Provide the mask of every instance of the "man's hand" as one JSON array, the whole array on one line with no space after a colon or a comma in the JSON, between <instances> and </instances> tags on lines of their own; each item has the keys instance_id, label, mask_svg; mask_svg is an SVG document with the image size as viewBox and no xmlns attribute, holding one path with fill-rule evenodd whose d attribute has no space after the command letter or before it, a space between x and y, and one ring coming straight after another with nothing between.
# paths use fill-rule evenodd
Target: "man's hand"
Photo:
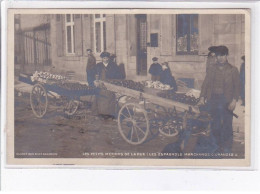
<instances>
[{"instance_id":1,"label":"man's hand","mask_svg":"<svg viewBox=\"0 0 260 194\"><path fill-rule=\"evenodd\" d=\"M197 106L201 106L205 104L205 100L204 97L201 97L198 103L197 102Z\"/></svg>"},{"instance_id":2,"label":"man's hand","mask_svg":"<svg viewBox=\"0 0 260 194\"><path fill-rule=\"evenodd\" d=\"M236 100L234 98L230 104L229 104L228 108L231 112L232 111L235 109L236 105Z\"/></svg>"}]
</instances>

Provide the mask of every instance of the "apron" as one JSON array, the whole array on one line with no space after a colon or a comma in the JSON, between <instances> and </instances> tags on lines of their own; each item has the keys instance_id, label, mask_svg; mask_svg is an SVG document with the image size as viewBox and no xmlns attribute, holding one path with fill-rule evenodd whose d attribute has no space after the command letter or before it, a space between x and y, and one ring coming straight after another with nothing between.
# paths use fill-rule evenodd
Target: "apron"
<instances>
[{"instance_id":1,"label":"apron","mask_svg":"<svg viewBox=\"0 0 260 194\"><path fill-rule=\"evenodd\" d=\"M97 113L102 115L106 115L115 116L116 114L116 98L115 93L104 89L100 89L99 94L97 97ZM107 79L106 78L106 69L102 67L100 79L103 80Z\"/></svg>"},{"instance_id":2,"label":"apron","mask_svg":"<svg viewBox=\"0 0 260 194\"><path fill-rule=\"evenodd\" d=\"M99 95L97 97L97 110L98 114L107 115L115 116L116 114L116 98L114 93L110 91L103 89L102 88L99 92Z\"/></svg>"}]
</instances>

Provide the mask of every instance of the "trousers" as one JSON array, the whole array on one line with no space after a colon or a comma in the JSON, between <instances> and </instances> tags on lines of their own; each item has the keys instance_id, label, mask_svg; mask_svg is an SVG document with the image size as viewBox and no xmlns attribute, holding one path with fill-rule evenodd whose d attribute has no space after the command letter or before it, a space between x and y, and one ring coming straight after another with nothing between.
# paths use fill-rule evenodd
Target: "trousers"
<instances>
[{"instance_id":1,"label":"trousers","mask_svg":"<svg viewBox=\"0 0 260 194\"><path fill-rule=\"evenodd\" d=\"M95 76L95 69L90 69L92 70L88 70L87 73L87 81L90 87L91 85L93 87L94 86Z\"/></svg>"},{"instance_id":2,"label":"trousers","mask_svg":"<svg viewBox=\"0 0 260 194\"><path fill-rule=\"evenodd\" d=\"M212 95L211 99L209 101L209 105L210 113L212 118L211 127L211 134L215 141L218 146L222 151L230 153L232 148L233 140L233 126L232 128L233 117L232 112L228 111L228 107L229 103L226 100L224 95L222 94L218 94L216 95Z\"/></svg>"}]
</instances>

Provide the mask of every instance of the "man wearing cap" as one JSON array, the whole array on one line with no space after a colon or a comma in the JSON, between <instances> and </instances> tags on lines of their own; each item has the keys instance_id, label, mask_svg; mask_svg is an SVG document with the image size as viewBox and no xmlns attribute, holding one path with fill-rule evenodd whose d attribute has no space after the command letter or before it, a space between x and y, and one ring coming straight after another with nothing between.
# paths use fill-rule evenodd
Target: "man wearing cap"
<instances>
[{"instance_id":1,"label":"man wearing cap","mask_svg":"<svg viewBox=\"0 0 260 194\"><path fill-rule=\"evenodd\" d=\"M216 143L219 147L219 152L231 152L232 145L233 141L233 130L232 125L233 115L233 111L236 107L236 103L238 100L240 92L240 86L239 73L237 68L228 63L227 57L228 55L228 48L225 46L219 46L216 50L216 54L217 62L209 68L203 83L200 96L200 100L198 106L203 105L207 102L212 119L211 128L211 132L213 137L216 141Z\"/></svg>"},{"instance_id":2,"label":"man wearing cap","mask_svg":"<svg viewBox=\"0 0 260 194\"><path fill-rule=\"evenodd\" d=\"M121 77L120 72L118 67L114 62L110 60L110 53L106 52L102 52L100 56L102 58L102 62L96 64L96 73L98 77L100 80L113 79L120 79ZM97 106L98 114L99 114L105 117L114 116L115 116L116 112L116 100L115 95L114 93L107 90L105 90L101 89L97 98Z\"/></svg>"},{"instance_id":3,"label":"man wearing cap","mask_svg":"<svg viewBox=\"0 0 260 194\"><path fill-rule=\"evenodd\" d=\"M215 53L217 48L216 46L212 46L208 48L209 51L206 64L206 72L208 72L208 70L212 65L216 64L216 53Z\"/></svg>"},{"instance_id":4,"label":"man wearing cap","mask_svg":"<svg viewBox=\"0 0 260 194\"><path fill-rule=\"evenodd\" d=\"M153 64L152 63L149 69L149 73L151 74L151 80L154 81L160 81L160 75L162 72L162 68L160 64L158 62L158 58L156 57L154 57L152 58Z\"/></svg>"},{"instance_id":5,"label":"man wearing cap","mask_svg":"<svg viewBox=\"0 0 260 194\"><path fill-rule=\"evenodd\" d=\"M87 74L87 79L89 86L94 86L95 75L96 73L95 74L96 59L92 53L92 50L91 49L87 49L88 57L86 70Z\"/></svg>"}]
</instances>

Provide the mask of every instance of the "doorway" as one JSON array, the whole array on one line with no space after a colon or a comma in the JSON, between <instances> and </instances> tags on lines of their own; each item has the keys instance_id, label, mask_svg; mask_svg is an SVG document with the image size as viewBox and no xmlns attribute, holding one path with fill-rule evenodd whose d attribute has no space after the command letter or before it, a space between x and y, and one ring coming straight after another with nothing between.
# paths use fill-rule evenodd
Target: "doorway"
<instances>
[{"instance_id":1,"label":"doorway","mask_svg":"<svg viewBox=\"0 0 260 194\"><path fill-rule=\"evenodd\" d=\"M136 60L137 66L137 75L147 75L147 16L144 14L137 14L136 17L137 30L136 31L137 49L137 56Z\"/></svg>"}]
</instances>

